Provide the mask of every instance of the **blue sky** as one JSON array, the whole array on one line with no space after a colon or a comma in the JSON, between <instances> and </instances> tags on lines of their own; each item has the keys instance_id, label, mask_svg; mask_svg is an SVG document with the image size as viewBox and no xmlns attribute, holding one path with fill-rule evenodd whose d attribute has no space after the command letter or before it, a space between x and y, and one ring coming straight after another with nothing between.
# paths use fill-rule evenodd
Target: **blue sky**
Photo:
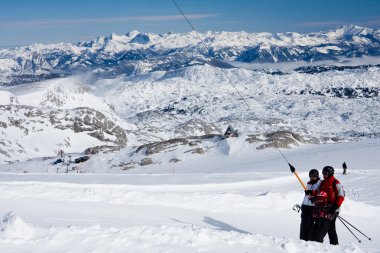
<instances>
[{"instance_id":1,"label":"blue sky","mask_svg":"<svg viewBox=\"0 0 380 253\"><path fill-rule=\"evenodd\" d=\"M18 0L0 0L0 47L35 43L68 42L73 42L92 39L98 36L108 35L112 33L124 34L132 30L147 32L161 33L169 31L176 32L189 32L189 28L171 0ZM230 31L271 32L271 33L292 31L304 33L331 29L346 24L355 24L372 28L380 28L380 0L176 0L196 28L202 32L210 30L217 31L225 30Z\"/></svg>"}]
</instances>

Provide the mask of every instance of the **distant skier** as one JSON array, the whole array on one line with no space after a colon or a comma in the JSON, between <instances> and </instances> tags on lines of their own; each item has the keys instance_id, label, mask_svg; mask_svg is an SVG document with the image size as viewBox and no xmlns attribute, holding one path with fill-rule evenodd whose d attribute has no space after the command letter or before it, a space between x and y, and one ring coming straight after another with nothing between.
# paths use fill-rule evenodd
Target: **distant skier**
<instances>
[{"instance_id":1,"label":"distant skier","mask_svg":"<svg viewBox=\"0 0 380 253\"><path fill-rule=\"evenodd\" d=\"M313 191L317 192L321 182L319 177L319 173L317 169L313 169L309 171L309 176L310 180L307 184L305 192L305 196L302 205L301 209L302 211L301 216L300 235L300 239L303 240L307 241L312 239L311 236L313 220L313 211L315 206L313 202L314 202Z\"/></svg>"},{"instance_id":2,"label":"distant skier","mask_svg":"<svg viewBox=\"0 0 380 253\"><path fill-rule=\"evenodd\" d=\"M346 175L347 173L347 166L345 162L344 162L342 166L343 168L343 175Z\"/></svg>"},{"instance_id":3,"label":"distant skier","mask_svg":"<svg viewBox=\"0 0 380 253\"><path fill-rule=\"evenodd\" d=\"M317 196L321 198L326 194L326 204L323 208L322 203L317 209L319 209L320 213L316 212L315 214L316 218L315 224L317 227L314 231L314 236L313 240L317 241L322 242L325 235L328 233L330 242L329 244L338 245L338 238L335 227L336 219L339 213L341 204L343 203L345 194L343 187L340 183L334 176L334 168L330 166L325 166L322 171L323 176L324 180L321 182ZM327 217L326 212L329 212ZM326 218L328 221L327 223Z\"/></svg>"}]
</instances>

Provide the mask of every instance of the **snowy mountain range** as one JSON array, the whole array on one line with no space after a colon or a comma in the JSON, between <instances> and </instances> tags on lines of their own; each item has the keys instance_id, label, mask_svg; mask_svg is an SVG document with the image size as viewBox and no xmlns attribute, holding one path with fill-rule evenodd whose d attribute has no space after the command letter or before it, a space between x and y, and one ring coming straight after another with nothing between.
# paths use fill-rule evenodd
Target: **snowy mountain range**
<instances>
[{"instance_id":1,"label":"snowy mountain range","mask_svg":"<svg viewBox=\"0 0 380 253\"><path fill-rule=\"evenodd\" d=\"M176 33L155 34L133 31L123 35L112 34L108 37L99 37L92 41L75 43L64 43L44 45L38 44L7 49L0 49L0 84L11 85L70 75L74 73L92 70L96 70L99 75L112 76L120 74L133 75L161 70L162 71L174 70L183 67L207 63L221 67L232 67L226 63L211 61L212 57L222 61L235 61L249 63L309 62L325 60L341 60L345 58L380 55L380 31L353 25L347 25L336 29L325 32L302 34L292 32L272 34L266 33L231 32L207 32L200 35L208 49L201 43L194 32L176 34Z\"/></svg>"},{"instance_id":2,"label":"snowy mountain range","mask_svg":"<svg viewBox=\"0 0 380 253\"><path fill-rule=\"evenodd\" d=\"M279 34L234 32L209 32L201 34L210 51L206 50L193 33L159 35L134 31L121 36L100 37L93 41L73 44L36 45L0 50L0 193L0 250L4 252L115 252L269 252L379 252L380 196L379 192L380 108L380 83L379 30L353 26L346 26L327 32L306 34L288 33ZM359 230L343 227L352 225L337 221L339 245L328 245L327 236L324 243L299 241L300 213L294 205L305 199L305 192L298 180L307 183L310 168L321 170L326 164L334 167L336 176L345 189L345 199L339 213ZM234 127L238 136L226 138L223 134L228 126ZM289 170L288 162L296 167L298 179ZM347 175L342 175L342 162L348 165Z\"/></svg>"},{"instance_id":3,"label":"snowy mountain range","mask_svg":"<svg viewBox=\"0 0 380 253\"><path fill-rule=\"evenodd\" d=\"M291 33L278 34L235 32L206 33L201 35L211 51L207 53L193 33L177 34L145 34L134 31L122 36L100 37L93 41L74 44L37 45L0 50L0 78L4 84L0 86L0 145L0 163L6 163L41 157L54 156L62 149L69 153L79 153L94 146L98 152L117 151L126 147L117 157L116 162L99 158L98 163L107 168L119 167L130 168L130 164L139 165L148 155L145 148L156 147L162 152L207 153L210 149L227 155L230 151L220 136L230 124L239 129L242 139L258 148L270 147L274 139L281 140L280 147L287 147L307 143L325 143L380 137L380 109L380 65L368 64L364 58L353 56L376 56L379 46L379 31L355 26L346 26L324 33L303 34ZM358 63L353 66L341 65L326 65L321 60L315 65L305 64L305 60L330 59L350 56ZM297 60L297 67L284 70L269 69L267 64L276 61L291 66ZM163 158L154 153L152 163L178 161L178 154ZM281 53L274 48L287 49L291 54ZM252 50L257 47L260 54L254 54ZM251 68L251 64L259 64L260 68ZM219 61L211 60L214 55Z\"/></svg>"},{"instance_id":4,"label":"snowy mountain range","mask_svg":"<svg viewBox=\"0 0 380 253\"><path fill-rule=\"evenodd\" d=\"M89 147L100 146L116 146L129 147L129 154L124 154L119 160L133 160L136 155L140 162L143 158L133 147L172 139L222 133L230 123L242 133L241 137L254 145L264 145L267 140L264 134L279 131L289 131L301 135L293 143L321 143L362 139L379 137L380 113L379 89L380 68L376 66L343 70L332 70L314 74L293 71L282 75L275 75L261 71L233 68L224 70L210 65L184 67L173 71L160 71L132 76L121 76L114 78L100 78L95 74L78 75L14 86L3 86L0 92L1 102L0 129L2 134L0 156L3 162L21 160L34 157L55 156L58 150L64 149L68 152L82 152ZM228 80L231 80L252 110L250 110ZM204 147L201 142L183 152L196 148ZM207 146L217 145L217 149L222 150L223 142ZM188 146L190 140L173 143L184 143ZM170 145L169 150L176 150Z\"/></svg>"}]
</instances>

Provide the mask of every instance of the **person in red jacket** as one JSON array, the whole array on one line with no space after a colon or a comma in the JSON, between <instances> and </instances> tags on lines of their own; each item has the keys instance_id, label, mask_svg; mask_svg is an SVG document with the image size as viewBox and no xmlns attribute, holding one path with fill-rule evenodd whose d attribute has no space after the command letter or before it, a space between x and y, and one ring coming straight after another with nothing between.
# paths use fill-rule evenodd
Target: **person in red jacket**
<instances>
[{"instance_id":1,"label":"person in red jacket","mask_svg":"<svg viewBox=\"0 0 380 253\"><path fill-rule=\"evenodd\" d=\"M323 192L327 194L327 201L326 205L328 210L329 215L328 218L330 221L328 225L328 229L327 232L329 237L330 243L334 245L338 245L338 237L336 231L335 223L340 210L340 206L341 206L344 200L345 193L343 187L339 181L334 177L334 168L330 166L325 166L322 171L323 176L324 180L321 183L318 192ZM324 234L322 238L326 235Z\"/></svg>"},{"instance_id":2,"label":"person in red jacket","mask_svg":"<svg viewBox=\"0 0 380 253\"><path fill-rule=\"evenodd\" d=\"M316 196L313 197L314 202L315 206L312 212L312 217L313 221L311 226L310 235L311 240L314 241L322 243L325 236L328 232L330 225L330 223L333 218L333 217L330 213L330 209L328 204L327 203L328 196L326 192L322 191L319 191Z\"/></svg>"}]
</instances>

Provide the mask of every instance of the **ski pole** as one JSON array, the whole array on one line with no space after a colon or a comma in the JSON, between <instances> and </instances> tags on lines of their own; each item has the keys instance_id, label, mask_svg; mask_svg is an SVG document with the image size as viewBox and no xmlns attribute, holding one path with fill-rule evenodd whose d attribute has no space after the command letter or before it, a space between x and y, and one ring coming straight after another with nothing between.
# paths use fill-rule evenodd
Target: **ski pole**
<instances>
[{"instance_id":1,"label":"ski pole","mask_svg":"<svg viewBox=\"0 0 380 253\"><path fill-rule=\"evenodd\" d=\"M276 143L276 141L273 141L274 146L275 146L280 153L281 155L285 161L289 166L292 173L296 176L298 180L301 184L304 190L308 189L306 187L298 175L299 174L295 171L295 167L291 165L285 156L280 149Z\"/></svg>"},{"instance_id":2,"label":"ski pole","mask_svg":"<svg viewBox=\"0 0 380 253\"><path fill-rule=\"evenodd\" d=\"M360 244L361 242L361 240L353 233L349 227L345 224L340 216L337 216L338 218L342 223L351 233L358 241Z\"/></svg>"},{"instance_id":3,"label":"ski pole","mask_svg":"<svg viewBox=\"0 0 380 253\"><path fill-rule=\"evenodd\" d=\"M344 221L360 233L367 238L367 239L372 240L371 238L366 235L350 223L342 217L338 215L338 217Z\"/></svg>"},{"instance_id":4,"label":"ski pole","mask_svg":"<svg viewBox=\"0 0 380 253\"><path fill-rule=\"evenodd\" d=\"M305 191L306 189L306 187L298 175L299 174L295 171L294 173L297 178L301 184L304 189Z\"/></svg>"},{"instance_id":5,"label":"ski pole","mask_svg":"<svg viewBox=\"0 0 380 253\"><path fill-rule=\"evenodd\" d=\"M298 180L301 184L305 191L306 189L306 187L300 178L294 167L289 163L288 164L292 173L296 176Z\"/></svg>"}]
</instances>

